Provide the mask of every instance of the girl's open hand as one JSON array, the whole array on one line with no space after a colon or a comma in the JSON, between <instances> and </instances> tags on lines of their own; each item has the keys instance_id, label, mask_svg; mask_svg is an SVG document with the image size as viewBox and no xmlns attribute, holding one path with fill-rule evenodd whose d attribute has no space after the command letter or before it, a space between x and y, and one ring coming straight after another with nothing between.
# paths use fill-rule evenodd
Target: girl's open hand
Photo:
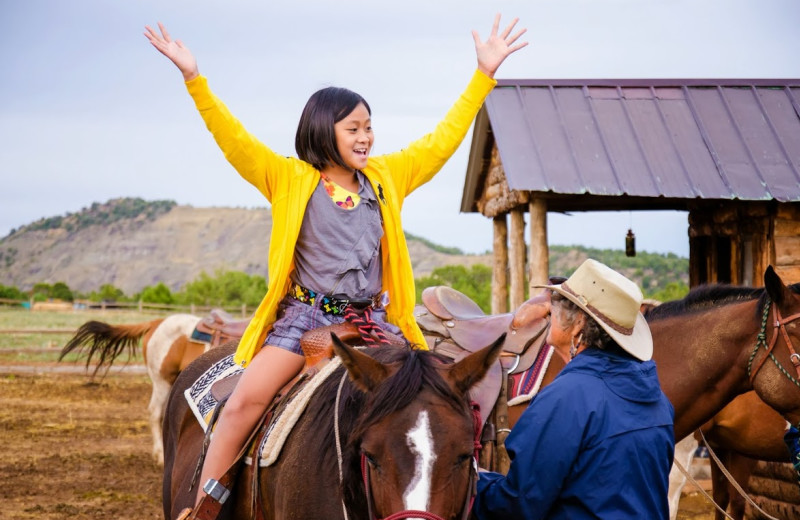
<instances>
[{"instance_id":1,"label":"girl's open hand","mask_svg":"<svg viewBox=\"0 0 800 520\"><path fill-rule=\"evenodd\" d=\"M515 43L528 29L520 29L516 34L510 35L518 21L516 17L498 36L498 31L500 20L500 14L497 14L495 18L491 33L488 39L484 42L481 41L477 31L473 29L472 33L475 44L478 63L478 69L485 73L490 77L494 77L495 72L503 62L507 56L528 45L528 42Z\"/></svg>"},{"instance_id":2,"label":"girl's open hand","mask_svg":"<svg viewBox=\"0 0 800 520\"><path fill-rule=\"evenodd\" d=\"M161 35L149 26L145 26L146 31L144 34L155 48L173 62L179 69L183 75L186 81L193 79L199 75L196 59L188 48L184 46L180 40L172 40L165 27L159 21L158 25Z\"/></svg>"}]
</instances>

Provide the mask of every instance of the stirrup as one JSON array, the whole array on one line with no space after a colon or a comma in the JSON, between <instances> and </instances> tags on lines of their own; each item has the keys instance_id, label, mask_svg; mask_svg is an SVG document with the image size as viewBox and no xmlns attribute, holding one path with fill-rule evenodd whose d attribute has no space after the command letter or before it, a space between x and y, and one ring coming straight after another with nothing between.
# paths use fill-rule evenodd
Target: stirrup
<instances>
[{"instance_id":1,"label":"stirrup","mask_svg":"<svg viewBox=\"0 0 800 520\"><path fill-rule=\"evenodd\" d=\"M221 483L215 479L209 479L203 488L204 494L196 505L192 508L184 508L179 514L176 520L195 520L199 518L205 520L216 519L219 515L221 507L226 501L230 495L230 491ZM249 439L239 456L237 456L237 460L241 459L241 455L253 439ZM223 479L230 476L226 474Z\"/></svg>"}]
</instances>

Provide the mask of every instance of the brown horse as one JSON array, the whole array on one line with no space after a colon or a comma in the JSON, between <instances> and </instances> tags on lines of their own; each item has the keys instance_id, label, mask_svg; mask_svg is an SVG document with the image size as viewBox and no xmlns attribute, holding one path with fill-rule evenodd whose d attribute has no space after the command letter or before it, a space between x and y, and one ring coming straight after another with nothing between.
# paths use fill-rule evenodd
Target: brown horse
<instances>
[{"instance_id":1,"label":"brown horse","mask_svg":"<svg viewBox=\"0 0 800 520\"><path fill-rule=\"evenodd\" d=\"M782 441L786 420L796 425L800 416L800 381L790 357L800 343L800 322L794 322L800 309L800 283L786 287L771 267L765 272L765 288L747 288L721 285L697 287L684 299L666 303L648 312L647 317L654 339L654 355L662 388L675 408L675 437L680 440L702 425L710 445L723 453L738 475L748 476L753 464L747 457L769 460L788 460L788 452ZM727 480L714 475L715 497L722 500L727 492ZM526 403L508 410L512 426L526 407ZM743 499L736 493L734 507L741 508ZM784 323L786 335L781 334L775 322ZM737 400L735 396L756 389Z\"/></svg>"},{"instance_id":2,"label":"brown horse","mask_svg":"<svg viewBox=\"0 0 800 520\"><path fill-rule=\"evenodd\" d=\"M343 508L351 519L418 517L447 519L466 518L474 483L475 419L469 405L467 390L480 380L501 353L502 340L451 365L436 353L389 346L370 349L364 354L339 342L333 346L344 364L319 386L288 438L275 464L257 469L257 479L252 481L253 465L242 471L222 512L225 518L251 518L252 486L256 485L263 500L262 511L265 519L292 518L344 518ZM232 345L213 349L196 360L178 377L171 392L164 424L165 465L163 488L165 518L171 518L194 501L197 488L190 485L203 441L203 432L185 400L183 391L214 363L233 352ZM337 448L341 446L341 463L337 463Z\"/></svg>"},{"instance_id":3,"label":"brown horse","mask_svg":"<svg viewBox=\"0 0 800 520\"><path fill-rule=\"evenodd\" d=\"M793 424L800 422L800 376L789 359L795 344L800 346L800 321L794 321L800 311L800 284L786 286L770 266L765 273L765 288L747 288L722 285L702 286L694 289L683 299L665 303L655 308L646 315L653 337L655 359L662 388L675 408L675 439L681 439L692 433L721 410L738 395L753 390L778 414ZM785 338L774 324L784 317ZM773 348L766 353L768 342L762 345L761 336L768 340L776 340ZM720 442L730 442L743 432L738 431L727 439L719 437ZM529 403L522 403L511 417L517 417ZM549 381L558 368L550 371Z\"/></svg>"},{"instance_id":4,"label":"brown horse","mask_svg":"<svg viewBox=\"0 0 800 520\"><path fill-rule=\"evenodd\" d=\"M789 453L783 439L786 426L786 422L780 415L761 400L755 392L748 392L737 397L702 427L701 431L707 443L740 487L746 490L750 476L758 460L785 462L789 461ZM745 498L735 489L713 459L711 465L712 489L714 501L736 520L743 520L745 511ZM720 520L726 517L717 510L715 519Z\"/></svg>"},{"instance_id":5,"label":"brown horse","mask_svg":"<svg viewBox=\"0 0 800 520\"><path fill-rule=\"evenodd\" d=\"M655 308L647 318L653 336L655 360L662 389L675 409L675 439L681 439L693 432L721 410L739 394L754 390L763 401L792 424L800 423L800 369L795 369L790 359L800 341L800 300L800 284L786 286L770 266L765 273L765 288L744 288L729 286L706 286L695 289L685 299L665 303Z\"/></svg>"},{"instance_id":6,"label":"brown horse","mask_svg":"<svg viewBox=\"0 0 800 520\"><path fill-rule=\"evenodd\" d=\"M789 461L789 453L783 440L787 420L762 400L757 393L751 391L737 397L702 426L701 430L710 448L714 450L724 466L744 490L757 460ZM779 290L769 269L765 278L765 284L769 276L774 283L765 289L728 286L708 286L695 289L685 299L667 303L647 314L648 321L658 320L659 316L692 313L718 306L741 304L757 305L764 332L764 338L772 338L779 332L775 330L776 317L773 313L765 323L763 304L766 293L771 295L770 290L775 291L785 303L796 299L797 283L786 290ZM712 461L712 492L715 502L724 509L730 505L730 515L737 520L744 518L745 499L734 487L716 464ZM770 362L770 369L783 373L785 381L797 381L797 373L791 362ZM783 341L783 356L788 353L786 338L793 344L797 335L787 334ZM797 323L786 322L786 331L798 333ZM751 370L759 365L764 357L755 357L749 363ZM791 318L794 312L789 305L779 314ZM716 519L721 520L725 516L717 510ZM766 352L750 353L754 355L766 356ZM751 339L755 350L756 339Z\"/></svg>"}]
</instances>

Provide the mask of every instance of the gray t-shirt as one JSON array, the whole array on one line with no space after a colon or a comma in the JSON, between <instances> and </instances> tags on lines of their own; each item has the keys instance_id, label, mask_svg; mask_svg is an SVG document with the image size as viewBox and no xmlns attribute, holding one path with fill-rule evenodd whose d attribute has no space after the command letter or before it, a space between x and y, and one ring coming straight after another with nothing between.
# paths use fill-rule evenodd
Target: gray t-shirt
<instances>
[{"instance_id":1,"label":"gray t-shirt","mask_svg":"<svg viewBox=\"0 0 800 520\"><path fill-rule=\"evenodd\" d=\"M358 174L360 203L350 210L339 207L327 193L321 180L313 193L306 209L295 252L295 270L292 275L293 281L306 288L322 294L346 294L352 297L373 297L382 290L382 273L380 240L383 234L380 207L371 185L360 170Z\"/></svg>"}]
</instances>

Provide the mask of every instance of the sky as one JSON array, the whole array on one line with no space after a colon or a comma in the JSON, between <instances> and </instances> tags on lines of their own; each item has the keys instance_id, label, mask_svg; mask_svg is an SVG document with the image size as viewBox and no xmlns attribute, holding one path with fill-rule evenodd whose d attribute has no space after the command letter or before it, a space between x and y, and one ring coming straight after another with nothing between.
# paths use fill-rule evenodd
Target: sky
<instances>
[{"instance_id":1,"label":"sky","mask_svg":"<svg viewBox=\"0 0 800 520\"><path fill-rule=\"evenodd\" d=\"M485 40L498 11L506 22L518 16L530 45L506 59L496 78L800 78L800 3L796 0L337 0L270 1L260 0L140 0L124 2L103 0L0 0L0 237L39 218L61 215L118 197L140 197L147 200L167 199L193 206L266 207L266 200L228 165L198 116L177 69L143 37L144 26L161 22L194 53L212 89L255 136L281 154L294 155L294 136L301 111L311 93L326 86L343 86L359 92L371 104L375 136L374 155L395 151L432 130L465 86L476 66L472 28ZM492 221L478 214L459 213L472 132L436 178L409 196L403 210L404 230L442 245L478 254L492 248ZM622 249L628 227L635 231L638 250L688 256L688 220L685 212L624 212L548 214L549 244Z\"/></svg>"}]
</instances>

